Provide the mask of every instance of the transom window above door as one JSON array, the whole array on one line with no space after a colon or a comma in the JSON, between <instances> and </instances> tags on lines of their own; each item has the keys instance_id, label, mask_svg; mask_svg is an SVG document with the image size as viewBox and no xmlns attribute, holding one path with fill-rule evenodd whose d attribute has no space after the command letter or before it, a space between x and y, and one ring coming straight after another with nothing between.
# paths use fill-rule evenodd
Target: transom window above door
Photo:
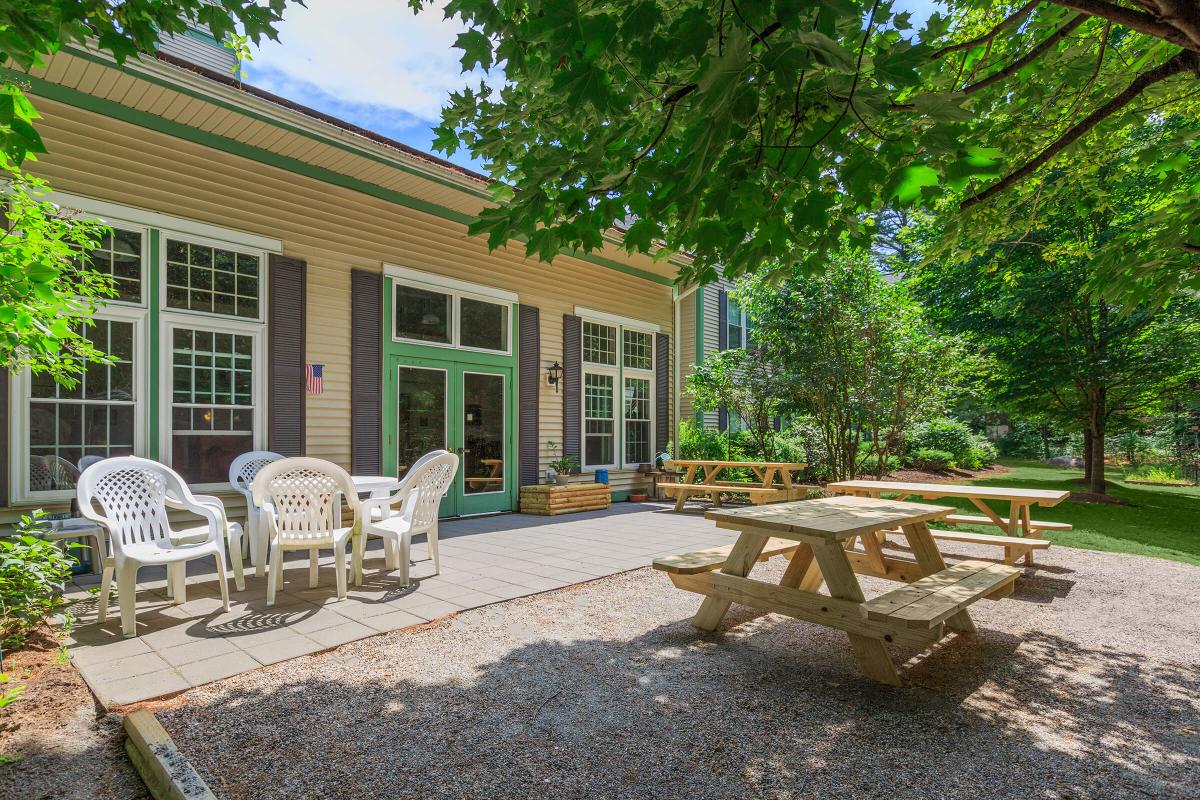
<instances>
[{"instance_id":1,"label":"transom window above door","mask_svg":"<svg viewBox=\"0 0 1200 800\"><path fill-rule=\"evenodd\" d=\"M395 341L502 354L511 353L511 306L514 299L487 296L493 292L486 287L461 288L457 285L440 285L438 276L429 276L429 281L406 277L413 271L388 268L406 273L404 278L393 275L392 304L392 328ZM449 279L439 279L448 284L460 284Z\"/></svg>"}]
</instances>

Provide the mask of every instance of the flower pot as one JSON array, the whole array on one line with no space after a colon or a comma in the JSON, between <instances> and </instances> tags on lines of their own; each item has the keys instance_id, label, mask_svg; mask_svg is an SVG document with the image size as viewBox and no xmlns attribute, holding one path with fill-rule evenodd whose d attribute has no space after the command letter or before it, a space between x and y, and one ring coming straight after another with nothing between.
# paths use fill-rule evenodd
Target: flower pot
<instances>
[{"instance_id":1,"label":"flower pot","mask_svg":"<svg viewBox=\"0 0 1200 800\"><path fill-rule=\"evenodd\" d=\"M554 476L555 485L561 486L565 486L569 484L569 474L559 473Z\"/></svg>"},{"instance_id":2,"label":"flower pot","mask_svg":"<svg viewBox=\"0 0 1200 800\"><path fill-rule=\"evenodd\" d=\"M631 492L629 496L629 501L639 503L647 501L648 497L648 494L644 492Z\"/></svg>"}]
</instances>

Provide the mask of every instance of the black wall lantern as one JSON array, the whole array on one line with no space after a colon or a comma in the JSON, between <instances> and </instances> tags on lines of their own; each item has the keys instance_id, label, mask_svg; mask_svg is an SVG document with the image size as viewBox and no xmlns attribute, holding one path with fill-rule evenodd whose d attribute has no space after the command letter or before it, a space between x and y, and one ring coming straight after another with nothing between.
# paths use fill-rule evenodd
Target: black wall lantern
<instances>
[{"instance_id":1,"label":"black wall lantern","mask_svg":"<svg viewBox=\"0 0 1200 800\"><path fill-rule=\"evenodd\" d=\"M548 372L547 379L548 384L554 386L557 394L560 385L563 369L559 362L555 360L547 369Z\"/></svg>"}]
</instances>

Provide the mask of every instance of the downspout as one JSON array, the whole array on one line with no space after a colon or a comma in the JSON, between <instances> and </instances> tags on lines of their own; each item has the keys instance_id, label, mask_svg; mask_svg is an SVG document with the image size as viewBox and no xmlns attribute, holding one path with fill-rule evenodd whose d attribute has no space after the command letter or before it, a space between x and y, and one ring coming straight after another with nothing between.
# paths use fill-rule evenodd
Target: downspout
<instances>
[{"instance_id":1,"label":"downspout","mask_svg":"<svg viewBox=\"0 0 1200 800\"><path fill-rule=\"evenodd\" d=\"M674 309L673 334L673 398L674 434L672 440L675 450L673 457L678 455L681 418L681 315L681 302L698 289L699 285L694 285L681 294L677 285L672 288Z\"/></svg>"}]
</instances>

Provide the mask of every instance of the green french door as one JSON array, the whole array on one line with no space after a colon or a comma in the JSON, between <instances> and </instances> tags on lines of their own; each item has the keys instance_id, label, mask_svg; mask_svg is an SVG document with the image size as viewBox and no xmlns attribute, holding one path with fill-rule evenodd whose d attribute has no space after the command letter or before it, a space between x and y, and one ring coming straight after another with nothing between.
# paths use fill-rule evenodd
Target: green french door
<instances>
[{"instance_id":1,"label":"green french door","mask_svg":"<svg viewBox=\"0 0 1200 800\"><path fill-rule=\"evenodd\" d=\"M511 367L393 356L388 358L385 392L385 410L384 469L401 477L418 458L433 449L445 449L460 455L460 465L456 480L441 504L441 516L455 516L511 510L515 504L515 432L513 422L513 377Z\"/></svg>"}]
</instances>

